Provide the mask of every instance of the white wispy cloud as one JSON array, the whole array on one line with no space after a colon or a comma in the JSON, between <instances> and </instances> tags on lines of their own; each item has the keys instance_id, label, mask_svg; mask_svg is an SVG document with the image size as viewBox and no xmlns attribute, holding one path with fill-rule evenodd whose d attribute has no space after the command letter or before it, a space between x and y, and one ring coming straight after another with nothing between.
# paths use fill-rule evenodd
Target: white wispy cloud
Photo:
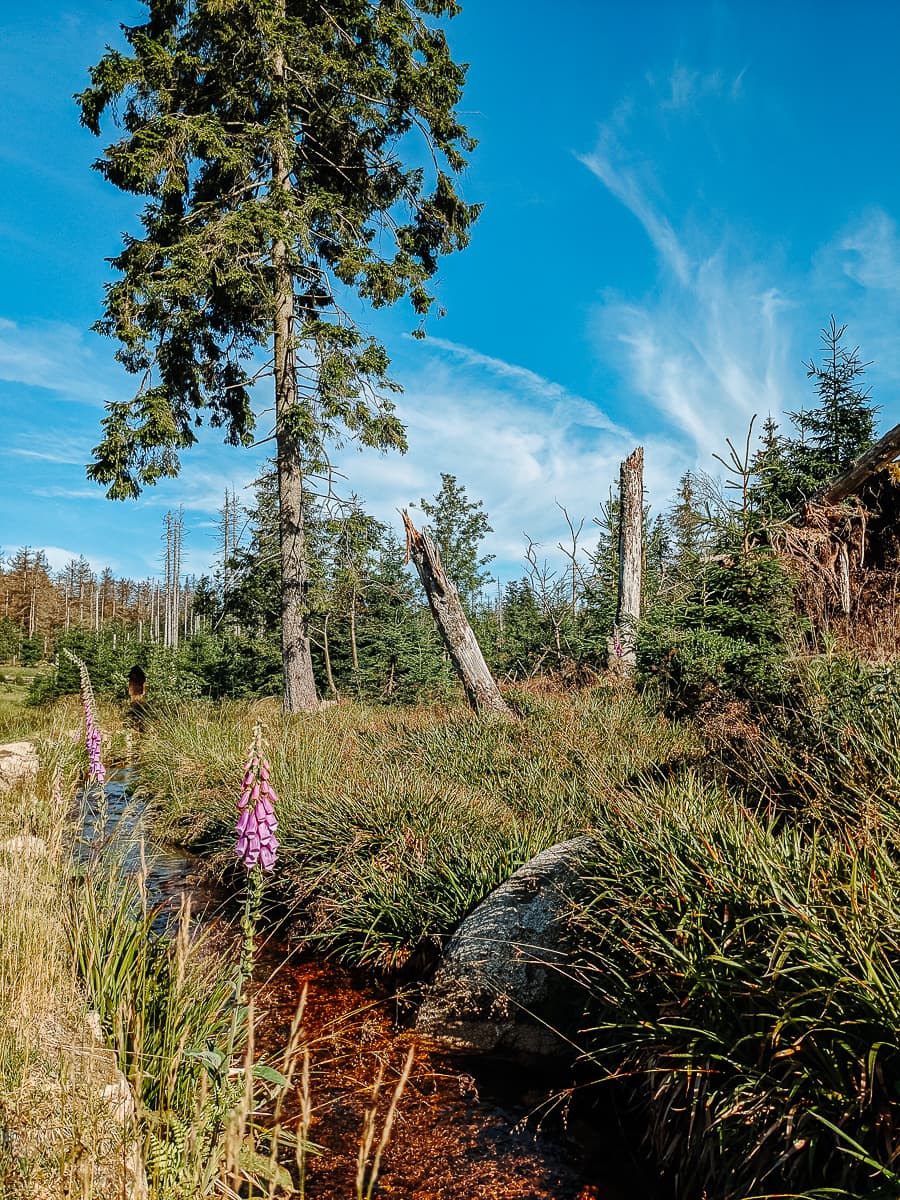
<instances>
[{"instance_id":1,"label":"white wispy cloud","mask_svg":"<svg viewBox=\"0 0 900 1200\"><path fill-rule=\"evenodd\" d=\"M705 72L690 68L682 63L676 63L668 76L669 91L660 104L661 110L682 111L690 110L703 97L721 94L725 87L722 71L716 70Z\"/></svg>"},{"instance_id":2,"label":"white wispy cloud","mask_svg":"<svg viewBox=\"0 0 900 1200\"><path fill-rule=\"evenodd\" d=\"M49 484L42 486L33 486L28 489L31 495L47 499L75 500L84 501L106 501L103 492L98 488L86 486L82 487Z\"/></svg>"},{"instance_id":3,"label":"white wispy cloud","mask_svg":"<svg viewBox=\"0 0 900 1200\"><path fill-rule=\"evenodd\" d=\"M691 265L689 257L671 223L666 216L660 213L648 197L635 168L615 161L617 153L616 141L609 131L604 131L596 149L591 153L577 157L640 222L660 257L682 285L688 285L691 275Z\"/></svg>"},{"instance_id":4,"label":"white wispy cloud","mask_svg":"<svg viewBox=\"0 0 900 1200\"><path fill-rule=\"evenodd\" d=\"M758 261L715 213L704 222L692 218L689 234L679 231L677 219L665 209L654 164L635 155L630 144L636 140L637 105L619 106L601 130L597 148L579 160L640 222L661 263L657 285L647 298L607 297L597 316L598 347L617 364L633 392L647 400L664 418L674 433L688 439L700 465L709 466L709 453L721 450L726 436L739 437L754 413L780 413L789 402L798 374L791 364L791 294L776 270L777 256ZM725 76L718 72L703 74L677 65L670 78L669 108L686 108L702 96L726 91ZM653 120L654 104L649 96L645 108Z\"/></svg>"},{"instance_id":5,"label":"white wispy cloud","mask_svg":"<svg viewBox=\"0 0 900 1200\"><path fill-rule=\"evenodd\" d=\"M839 246L843 254L843 270L849 278L863 287L885 291L900 292L900 243L896 222L881 208L871 210L858 222L847 231L839 241Z\"/></svg>"},{"instance_id":6,"label":"white wispy cloud","mask_svg":"<svg viewBox=\"0 0 900 1200\"><path fill-rule=\"evenodd\" d=\"M599 406L571 392L560 384L520 365L511 363L439 337L428 337L428 348L446 351L457 358L463 365L481 369L505 382L511 382L544 403L562 405L570 412L578 412L584 423L623 437L627 432L612 421Z\"/></svg>"},{"instance_id":7,"label":"white wispy cloud","mask_svg":"<svg viewBox=\"0 0 900 1200\"><path fill-rule=\"evenodd\" d=\"M344 454L339 465L375 515L399 531L398 509L414 505L438 492L441 472L455 474L472 498L482 500L494 531L485 548L497 556L496 571L506 577L520 570L527 534L552 551L565 529L556 502L565 505L576 521L586 517L584 545L593 544L596 532L591 522L617 479L620 462L638 443L633 433L609 421L594 404L570 395L562 386L513 363L502 362L471 348L454 345L452 352L429 337L424 349L428 364L404 380L405 392L398 405L398 414L407 426L410 448L408 455ZM656 440L648 450L647 486L656 497L668 495L687 463L678 447ZM537 393L547 398L545 403L533 403ZM523 381L535 390L525 395Z\"/></svg>"},{"instance_id":8,"label":"white wispy cloud","mask_svg":"<svg viewBox=\"0 0 900 1200\"><path fill-rule=\"evenodd\" d=\"M19 444L1 447L0 453L17 457L60 465L74 465L81 466L89 460L91 451L91 441L81 436L59 433L52 430L41 432L20 433L15 440Z\"/></svg>"},{"instance_id":9,"label":"white wispy cloud","mask_svg":"<svg viewBox=\"0 0 900 1200\"><path fill-rule=\"evenodd\" d=\"M0 316L0 381L48 390L65 399L100 407L116 393L113 380L116 369L95 350L86 334L72 325L60 322L18 323Z\"/></svg>"},{"instance_id":10,"label":"white wispy cloud","mask_svg":"<svg viewBox=\"0 0 900 1200\"><path fill-rule=\"evenodd\" d=\"M873 383L875 401L890 408L889 425L900 419L895 398L900 380L900 352L896 332L900 319L900 234L896 218L881 206L872 206L851 219L816 254L810 284L824 298L815 323L818 328L825 325L832 312L839 322L848 324L846 339L850 346L859 345L862 360L873 364L867 375L868 382Z\"/></svg>"}]
</instances>

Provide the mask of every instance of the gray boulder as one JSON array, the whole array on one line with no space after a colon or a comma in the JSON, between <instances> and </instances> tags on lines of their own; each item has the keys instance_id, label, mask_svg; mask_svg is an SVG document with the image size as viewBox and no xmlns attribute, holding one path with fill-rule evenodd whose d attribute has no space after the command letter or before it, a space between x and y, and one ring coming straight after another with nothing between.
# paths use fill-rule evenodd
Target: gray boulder
<instances>
[{"instance_id":1,"label":"gray boulder","mask_svg":"<svg viewBox=\"0 0 900 1200\"><path fill-rule=\"evenodd\" d=\"M23 782L31 782L36 778L39 766L38 756L34 745L27 740L0 745L0 794Z\"/></svg>"},{"instance_id":2,"label":"gray boulder","mask_svg":"<svg viewBox=\"0 0 900 1200\"><path fill-rule=\"evenodd\" d=\"M549 848L524 865L465 918L452 937L419 1010L416 1025L417 1031L456 1051L519 1057L557 1055L566 1050L565 1029L580 1013L582 988L568 960L563 941L566 917L579 876L579 866L593 848L590 837L581 837Z\"/></svg>"}]
</instances>

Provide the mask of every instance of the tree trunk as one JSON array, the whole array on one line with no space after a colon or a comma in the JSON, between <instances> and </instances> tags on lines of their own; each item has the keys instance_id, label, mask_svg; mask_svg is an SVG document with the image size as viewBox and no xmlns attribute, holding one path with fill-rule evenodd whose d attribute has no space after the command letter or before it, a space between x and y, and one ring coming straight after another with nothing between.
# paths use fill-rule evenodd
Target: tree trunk
<instances>
[{"instance_id":1,"label":"tree trunk","mask_svg":"<svg viewBox=\"0 0 900 1200\"><path fill-rule=\"evenodd\" d=\"M339 695L333 676L330 651L330 647L328 629L330 614L326 611L323 626L323 654L327 680L329 688L335 698Z\"/></svg>"},{"instance_id":2,"label":"tree trunk","mask_svg":"<svg viewBox=\"0 0 900 1200\"><path fill-rule=\"evenodd\" d=\"M867 451L857 459L850 469L831 481L818 493L814 496L811 502L832 505L837 504L856 492L872 475L896 459L900 451L900 425L896 425Z\"/></svg>"},{"instance_id":3,"label":"tree trunk","mask_svg":"<svg viewBox=\"0 0 900 1200\"><path fill-rule=\"evenodd\" d=\"M620 478L619 577L616 621L609 647L609 668L625 677L632 675L636 664L636 627L640 617L643 546L643 448L639 446L621 465Z\"/></svg>"},{"instance_id":4,"label":"tree trunk","mask_svg":"<svg viewBox=\"0 0 900 1200\"><path fill-rule=\"evenodd\" d=\"M357 601L356 592L352 593L350 613L350 636L352 663L353 671L358 673L359 667L356 628L356 605Z\"/></svg>"},{"instance_id":5,"label":"tree trunk","mask_svg":"<svg viewBox=\"0 0 900 1200\"><path fill-rule=\"evenodd\" d=\"M313 673L307 614L308 571L303 510L303 474L297 438L290 432L290 420L298 400L293 326L294 316L294 283L285 242L279 238L273 243L272 258L274 277L274 358L277 462L279 493L279 533L281 580L281 638L283 673L283 708L286 713L311 711L319 707ZM289 161L284 145L276 138L272 161L273 189L291 190ZM279 49L274 56L273 71L277 83L284 79L284 60Z\"/></svg>"},{"instance_id":6,"label":"tree trunk","mask_svg":"<svg viewBox=\"0 0 900 1200\"><path fill-rule=\"evenodd\" d=\"M849 557L847 546L843 543L839 546L836 558L836 572L838 583L838 590L842 613L846 616L850 616L852 607L851 600Z\"/></svg>"},{"instance_id":7,"label":"tree trunk","mask_svg":"<svg viewBox=\"0 0 900 1200\"><path fill-rule=\"evenodd\" d=\"M437 549L428 534L417 532L405 510L402 514L406 533L408 553L415 565L426 593L431 611L455 669L461 680L470 706L477 712L485 710L509 716L513 715L503 698L486 664L480 648L462 607L457 589L444 571Z\"/></svg>"}]
</instances>

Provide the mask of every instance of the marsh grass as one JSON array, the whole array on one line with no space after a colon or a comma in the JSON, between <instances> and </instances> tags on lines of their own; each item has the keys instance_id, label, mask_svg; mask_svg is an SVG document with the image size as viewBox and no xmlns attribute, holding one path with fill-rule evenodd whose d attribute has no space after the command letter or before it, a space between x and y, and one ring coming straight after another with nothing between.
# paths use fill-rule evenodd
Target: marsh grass
<instances>
[{"instance_id":1,"label":"marsh grass","mask_svg":"<svg viewBox=\"0 0 900 1200\"><path fill-rule=\"evenodd\" d=\"M627 692L606 689L571 700L521 693L521 721L474 720L464 708L379 709L356 704L342 705L311 716L284 718L273 705L199 704L158 711L147 720L137 768L140 785L151 802L159 833L207 852L225 875L230 869L239 768L256 719L263 719L279 796L280 863L273 894L289 907L306 936L354 963L396 970L416 954L428 957L465 914L534 854L593 825L621 784L637 772L662 773L682 758L700 753L700 741Z\"/></svg>"},{"instance_id":2,"label":"marsh grass","mask_svg":"<svg viewBox=\"0 0 900 1200\"><path fill-rule=\"evenodd\" d=\"M575 921L581 960L591 982L584 1045L599 1078L632 1075L638 1086L656 1157L671 1173L678 1196L730 1200L767 1196L892 1196L900 1191L898 1083L900 1079L900 894L893 848L870 837L862 847L844 829L799 827L770 814L761 816L695 774L667 784L649 783L622 796L595 830L596 853L583 881L585 899Z\"/></svg>"},{"instance_id":3,"label":"marsh grass","mask_svg":"<svg viewBox=\"0 0 900 1200\"><path fill-rule=\"evenodd\" d=\"M33 716L30 726L16 726L17 737L27 733L40 751L38 778L5 795L0 811L0 1199L114 1200L128 1194L145 1167L150 1200L195 1200L212 1194L275 1199L305 1194L308 1157L318 1152L307 1136L316 1111L310 1085L311 1044L303 1028L304 993L284 1049L271 1062L255 1053L253 1004L245 1004L231 942L199 934L186 905L166 930L146 896L147 857L123 836L105 837L73 856L83 823L72 801L86 766L75 705L64 702ZM373 1150L363 1129L365 1193L372 1195L403 1087L395 1093ZM118 709L103 713L106 751L127 747ZM287 1123L282 1114L290 1095L293 1115Z\"/></svg>"},{"instance_id":4,"label":"marsh grass","mask_svg":"<svg viewBox=\"0 0 900 1200\"><path fill-rule=\"evenodd\" d=\"M748 1200L752 1197L893 1197L900 1195L900 806L900 685L892 671L838 660L803 664L791 708L773 710L764 721L717 730L715 744L699 729L672 724L628 692L600 689L565 699L523 692L516 724L477 720L453 707L384 712L350 704L306 718L283 719L273 708L262 710L274 752L284 850L283 897L301 906L304 931L353 962L394 968L441 941L473 906L524 861L551 844L588 830L598 847L573 916L573 942L587 982L582 1040L586 1068L598 1081L624 1078L646 1122L651 1151L683 1200ZM209 851L227 875L236 768L257 711L224 705L158 713L149 728L140 771L162 828Z\"/></svg>"}]
</instances>

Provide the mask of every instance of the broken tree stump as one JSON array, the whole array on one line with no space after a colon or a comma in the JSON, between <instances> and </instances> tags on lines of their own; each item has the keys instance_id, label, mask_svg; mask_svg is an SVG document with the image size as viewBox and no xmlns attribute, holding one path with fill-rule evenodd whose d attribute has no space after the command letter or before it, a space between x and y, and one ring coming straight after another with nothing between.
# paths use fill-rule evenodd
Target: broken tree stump
<instances>
[{"instance_id":1,"label":"broken tree stump","mask_svg":"<svg viewBox=\"0 0 900 1200\"><path fill-rule=\"evenodd\" d=\"M129 699L131 703L140 703L145 700L146 692L146 676L144 671L139 665L135 665L129 673L128 680L128 687Z\"/></svg>"},{"instance_id":2,"label":"broken tree stump","mask_svg":"<svg viewBox=\"0 0 900 1200\"><path fill-rule=\"evenodd\" d=\"M625 677L632 675L636 665L636 634L641 608L641 584L643 553L643 447L637 447L621 465L620 472L619 562L618 598L615 625L608 649L608 665L611 670Z\"/></svg>"},{"instance_id":3,"label":"broken tree stump","mask_svg":"<svg viewBox=\"0 0 900 1200\"><path fill-rule=\"evenodd\" d=\"M468 703L477 712L488 711L511 717L513 713L504 700L486 664L482 652L462 606L457 589L444 570L437 548L429 534L415 529L405 509L402 514L406 534L407 558L413 561L425 591L432 614L455 669L463 685Z\"/></svg>"}]
</instances>

